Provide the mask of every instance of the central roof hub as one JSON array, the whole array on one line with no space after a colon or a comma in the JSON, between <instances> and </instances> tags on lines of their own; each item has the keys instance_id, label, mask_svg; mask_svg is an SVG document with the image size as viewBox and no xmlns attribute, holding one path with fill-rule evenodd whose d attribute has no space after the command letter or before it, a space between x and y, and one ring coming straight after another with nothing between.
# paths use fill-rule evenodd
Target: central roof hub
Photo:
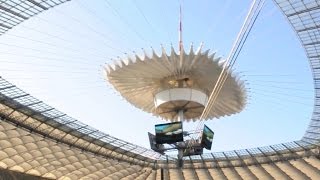
<instances>
[{"instance_id":1,"label":"central roof hub","mask_svg":"<svg viewBox=\"0 0 320 180\"><path fill-rule=\"evenodd\" d=\"M200 117L208 100L208 96L204 93L198 90L193 89L189 88L173 88L171 89L165 90L160 92L155 95L155 106L157 114L162 117L166 119L168 119L177 120L178 114L180 110L183 110L184 114L184 119L194 119Z\"/></svg>"},{"instance_id":2,"label":"central roof hub","mask_svg":"<svg viewBox=\"0 0 320 180\"><path fill-rule=\"evenodd\" d=\"M157 55L153 49L151 58L145 53L143 59L136 55L134 60L130 58L120 60L120 62L110 65L105 66L106 78L123 97L134 106L143 110L170 121L177 121L177 111L184 110L184 121L198 120L208 99L223 68L224 61L214 55L216 54L209 55L209 50L201 53L201 48L195 53L192 46L188 54L182 49L178 55L171 46L171 53L168 55L163 47L161 56ZM244 86L244 82L227 70L227 78L207 118L208 119L216 118L237 113L241 111L244 107L246 102L246 92Z\"/></svg>"}]
</instances>

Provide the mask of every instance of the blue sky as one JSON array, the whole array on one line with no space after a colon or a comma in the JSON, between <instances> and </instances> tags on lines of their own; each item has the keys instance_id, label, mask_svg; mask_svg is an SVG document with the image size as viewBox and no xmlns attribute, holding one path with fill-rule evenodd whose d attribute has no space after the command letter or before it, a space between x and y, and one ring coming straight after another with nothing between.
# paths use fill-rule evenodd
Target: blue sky
<instances>
[{"instance_id":1,"label":"blue sky","mask_svg":"<svg viewBox=\"0 0 320 180\"><path fill-rule=\"evenodd\" d=\"M30 19L11 30L0 38L0 68L1 76L38 98L77 119L109 134L145 147L149 147L147 132L154 132L154 125L163 121L132 106L127 102L105 82L102 71L102 66L116 59L132 56L136 53L141 54L143 48L149 52L151 46L160 54L160 43L169 50L171 43L176 49L178 42L178 24L179 2L183 4L183 38L185 50L189 50L191 42L196 47L204 41L204 50L209 49L223 57L227 56L250 6L251 0L235 1L212 1L208 0L194 1L175 1L169 0L155 1L129 0L124 1L106 0L86 1L82 0L75 0L59 6ZM266 4L249 37L235 65L235 72L247 83L248 95L248 104L243 112L229 117L211 120L205 123L216 133L213 142L212 151L216 151L237 149L268 145L300 139L305 131L310 119L313 108L313 89L312 76L306 56L294 32L279 10L271 0L267 0ZM195 129L198 123L186 123L183 127L190 130Z\"/></svg>"}]
</instances>

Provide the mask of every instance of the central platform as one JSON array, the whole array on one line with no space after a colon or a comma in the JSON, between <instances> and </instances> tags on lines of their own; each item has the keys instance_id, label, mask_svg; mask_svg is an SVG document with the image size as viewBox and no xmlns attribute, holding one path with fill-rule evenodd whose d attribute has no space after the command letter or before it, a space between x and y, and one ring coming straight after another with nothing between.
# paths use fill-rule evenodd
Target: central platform
<instances>
[{"instance_id":1,"label":"central platform","mask_svg":"<svg viewBox=\"0 0 320 180\"><path fill-rule=\"evenodd\" d=\"M124 59L105 66L106 78L121 95L129 102L136 107L150 113L170 121L177 121L178 117L178 112L181 110L185 111L183 121L198 120L202 112L223 68L223 64L224 60L214 54L209 55L209 50L202 52L200 47L195 53L192 46L188 54L182 49L179 55L171 46L171 51L168 55L163 47L161 55L157 55L152 49L152 55L148 56L145 52L142 58L137 55L133 58ZM246 93L243 81L227 70L227 78L207 118L202 120L217 118L234 114L239 112L245 107L246 101Z\"/></svg>"},{"instance_id":2,"label":"central platform","mask_svg":"<svg viewBox=\"0 0 320 180\"><path fill-rule=\"evenodd\" d=\"M203 111L205 106L206 105L208 100L208 96L204 93L198 90L193 89L189 88L172 88L174 89L170 89L162 91L156 94L154 99L155 101L155 107L157 111L158 114L167 119L173 119L178 116L179 110L183 110L184 112L184 118L187 119L191 119L199 117Z\"/></svg>"}]
</instances>

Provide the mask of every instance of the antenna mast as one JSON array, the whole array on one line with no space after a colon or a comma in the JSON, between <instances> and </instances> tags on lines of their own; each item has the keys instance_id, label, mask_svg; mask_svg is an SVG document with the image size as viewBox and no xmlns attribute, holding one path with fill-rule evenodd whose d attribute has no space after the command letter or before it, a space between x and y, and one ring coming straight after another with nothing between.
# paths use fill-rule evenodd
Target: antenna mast
<instances>
[{"instance_id":1,"label":"antenna mast","mask_svg":"<svg viewBox=\"0 0 320 180\"><path fill-rule=\"evenodd\" d=\"M179 18L179 64L178 73L178 77L181 78L180 76L181 76L183 69L182 71L183 63L183 48L182 33L182 10L181 5L180 3Z\"/></svg>"},{"instance_id":2,"label":"antenna mast","mask_svg":"<svg viewBox=\"0 0 320 180\"><path fill-rule=\"evenodd\" d=\"M180 4L179 19L179 51L181 56L181 52L183 48L182 33L182 11L181 4Z\"/></svg>"}]
</instances>

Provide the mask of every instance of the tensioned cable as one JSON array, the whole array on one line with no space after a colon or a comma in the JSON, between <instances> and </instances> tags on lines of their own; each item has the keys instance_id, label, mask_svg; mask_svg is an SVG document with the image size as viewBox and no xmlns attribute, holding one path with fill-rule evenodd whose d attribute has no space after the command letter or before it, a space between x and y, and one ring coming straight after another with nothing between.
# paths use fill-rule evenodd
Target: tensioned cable
<instances>
[{"instance_id":1,"label":"tensioned cable","mask_svg":"<svg viewBox=\"0 0 320 180\"><path fill-rule=\"evenodd\" d=\"M313 90L304 89L300 89L292 88L287 86L285 87L275 86L272 84L268 85L270 84L266 84L264 83L262 84L256 83L252 84L249 85L253 86L257 86L273 88L284 90L289 90L298 91L309 92L313 92Z\"/></svg>"},{"instance_id":2,"label":"tensioned cable","mask_svg":"<svg viewBox=\"0 0 320 180\"><path fill-rule=\"evenodd\" d=\"M59 65L53 64L55 65L49 64L41 64L37 63L23 62L15 62L5 61L1 61L0 64L5 64L5 65L9 64L13 64L17 65L15 64L22 65L20 64L26 65L30 67L35 67L39 68L37 67L51 68L53 67L59 69L66 69L67 66L65 65ZM77 67L74 69L79 70L85 70L89 72L91 70L98 70L98 68L81 68ZM11 69L7 68L5 68L9 70ZM71 66L74 67L74 66L75 65Z\"/></svg>"},{"instance_id":3,"label":"tensioned cable","mask_svg":"<svg viewBox=\"0 0 320 180\"><path fill-rule=\"evenodd\" d=\"M133 3L135 7L139 12L147 23L151 28L153 32L157 32L159 34L163 34L158 30L160 29L155 28L145 15L141 8L139 7L137 2L135 1L137 0L131 0ZM168 38L170 39L169 36Z\"/></svg>"},{"instance_id":4,"label":"tensioned cable","mask_svg":"<svg viewBox=\"0 0 320 180\"><path fill-rule=\"evenodd\" d=\"M200 119L206 119L209 114L219 93L223 86L223 85L227 78L228 73L227 70L232 68L237 59L238 56L241 51L244 44L256 20L260 13L264 3L264 0L258 0L258 2L254 0L252 4L248 14L241 29L229 55L225 63L217 81L205 107L202 114L201 113ZM197 129L200 129L202 125L203 127L204 122L200 121L198 126ZM197 135L200 136L200 134Z\"/></svg>"},{"instance_id":5,"label":"tensioned cable","mask_svg":"<svg viewBox=\"0 0 320 180\"><path fill-rule=\"evenodd\" d=\"M250 80L250 82L259 82L268 83L272 83L287 84L295 84L293 85L302 84L306 84L306 82L300 82L296 81L298 82L292 81L276 81L262 80L258 80L254 79L256 80Z\"/></svg>"},{"instance_id":6,"label":"tensioned cable","mask_svg":"<svg viewBox=\"0 0 320 180\"><path fill-rule=\"evenodd\" d=\"M255 102L253 103L249 103L247 106L247 107L252 105L253 107L259 101L263 101L265 103L271 104L274 106L269 106L267 107L281 112L285 111L289 113L292 113L292 109L289 109L286 102L282 101L274 101L276 100L280 100L275 98L274 99L266 98L262 98L265 96L257 96L250 102ZM295 104L300 105L305 105L304 103L298 102L296 100ZM311 118L309 117L303 116L305 117L303 118ZM311 107L309 106L303 106L306 107ZM252 101L254 100L259 100L257 101ZM276 106L278 107L275 107Z\"/></svg>"},{"instance_id":7,"label":"tensioned cable","mask_svg":"<svg viewBox=\"0 0 320 180\"><path fill-rule=\"evenodd\" d=\"M38 32L48 35L48 36L56 38L57 36L49 34L44 32L40 32L39 30L35 30L36 29L27 28L33 30L34 30ZM68 41L61 38L58 38L64 41L68 42ZM42 59L44 58L38 57Z\"/></svg>"},{"instance_id":8,"label":"tensioned cable","mask_svg":"<svg viewBox=\"0 0 320 180\"><path fill-rule=\"evenodd\" d=\"M290 98L288 99L281 97L275 97L274 95L266 94L268 93L254 92L250 92L253 94L261 95L263 97L267 97L272 98L276 100L283 100L287 102L290 102L303 105L308 106L310 106L310 104L305 104L305 103L292 100ZM314 100L312 99L311 99L312 101Z\"/></svg>"},{"instance_id":9,"label":"tensioned cable","mask_svg":"<svg viewBox=\"0 0 320 180\"><path fill-rule=\"evenodd\" d=\"M246 74L243 76L254 77L286 77L295 76L292 74Z\"/></svg>"},{"instance_id":10,"label":"tensioned cable","mask_svg":"<svg viewBox=\"0 0 320 180\"><path fill-rule=\"evenodd\" d=\"M288 93L281 92L275 91L267 91L264 89L251 88L253 91L254 89L254 93L256 90L259 94L260 92L268 94L279 95L288 97L292 98L290 97L306 100L307 100L309 99L307 98L311 98L309 100L312 100L313 102L314 98L313 100L313 95L310 94L309 96L302 96L292 95Z\"/></svg>"},{"instance_id":11,"label":"tensioned cable","mask_svg":"<svg viewBox=\"0 0 320 180\"><path fill-rule=\"evenodd\" d=\"M267 103L277 105L278 107L276 108L280 108L285 109L288 111L286 112L291 112L292 114L292 109L289 109L287 105L287 103L282 100L281 100L274 98L273 99L269 98L270 96L267 98L263 96L256 96L253 94L255 96L253 96L255 100L258 100L254 103L251 104L254 105L256 103L258 103L258 101L262 101ZM297 105L304 105L306 104L297 101L295 102L291 102ZM306 107L311 107L309 106L303 106ZM268 107L272 108L273 107L268 106Z\"/></svg>"},{"instance_id":12,"label":"tensioned cable","mask_svg":"<svg viewBox=\"0 0 320 180\"><path fill-rule=\"evenodd\" d=\"M247 70L243 70L236 72L243 75L248 75L246 74L251 75L263 75L259 73L263 73L264 74L267 72L256 72L257 69L245 69ZM297 76L299 74L276 74L272 72L272 74L266 74L267 75L281 75L279 76L284 75L290 75L295 76L293 75ZM306 66L301 68L306 68L301 70L305 71L308 71L309 73L310 69L309 70L307 66ZM250 73L254 73L255 74L250 74ZM256 74L257 73L259 74Z\"/></svg>"},{"instance_id":13,"label":"tensioned cable","mask_svg":"<svg viewBox=\"0 0 320 180\"><path fill-rule=\"evenodd\" d=\"M223 84L227 77L228 73L226 72L227 70L232 68L232 67L235 62L238 55L241 50L239 47L241 48L242 44L243 44L242 41L245 40L247 33L249 32L253 25L251 22L253 18L257 17L258 16L262 6L260 7L259 8L260 2L260 0L258 5L256 5L256 0L254 0L254 1L247 17L246 18L242 28L241 29L230 53L224 65L217 82L208 100L208 102L200 118L201 119L206 118L219 92L220 91ZM255 6L258 9L254 9Z\"/></svg>"},{"instance_id":14,"label":"tensioned cable","mask_svg":"<svg viewBox=\"0 0 320 180\"><path fill-rule=\"evenodd\" d=\"M96 12L90 9L79 0L75 2L77 3L77 5L84 10L90 15L101 22L102 23L106 25L106 27L110 27L110 25L104 20L106 19L101 18ZM124 40L126 40L128 41L128 39L127 34L123 33L122 32L118 30L117 33L118 33L121 35L117 37ZM114 41L119 42L118 40L114 40ZM122 47L124 47L123 43L121 46ZM123 38L126 37L127 39Z\"/></svg>"},{"instance_id":15,"label":"tensioned cable","mask_svg":"<svg viewBox=\"0 0 320 180\"><path fill-rule=\"evenodd\" d=\"M87 28L92 31L99 35L104 37L108 39L108 40L112 40L108 37L103 33L97 31L90 26L88 25L86 25ZM70 17L63 13L64 12L58 11L56 8L55 11L59 12L59 14L63 15L70 18L71 19L76 22L80 24L84 24L82 23L80 23L82 22L74 17ZM116 50L122 53L123 53L122 50L118 49L116 49L113 47L109 45L107 45L108 47ZM118 13L117 15L121 17L119 18L122 18L123 21L124 18ZM111 7L111 5L109 6L115 10L115 12L118 12L115 8ZM58 27L62 28L64 28L59 25L57 25ZM46 34L45 32L41 32L41 33ZM44 20L38 17L40 19L44 21ZM50 36L52 35L47 35ZM103 43L105 43L104 41Z\"/></svg>"},{"instance_id":16,"label":"tensioned cable","mask_svg":"<svg viewBox=\"0 0 320 180\"><path fill-rule=\"evenodd\" d=\"M5 78L8 79L23 80L33 80L36 78L32 77L15 77L9 76L11 77ZM69 76L64 79L72 80L75 80L82 79L88 75L86 74L83 75L85 76ZM48 77L41 75L41 77L38 77L35 79L40 80L48 80L52 79L52 77ZM101 78L101 81L102 79L104 83L105 83L104 79Z\"/></svg>"},{"instance_id":17,"label":"tensioned cable","mask_svg":"<svg viewBox=\"0 0 320 180\"><path fill-rule=\"evenodd\" d=\"M53 47L58 48L63 48L64 50L68 50L74 52L78 54L79 52L80 50L80 52L84 49L78 49L65 46L62 46L51 43L47 43L49 42L39 40L26 37L17 35L10 34L6 34L6 36L10 36L18 38L23 39L34 42L42 44ZM103 56L97 56L97 54L93 54L89 52L85 52L87 53L100 58Z\"/></svg>"},{"instance_id":18,"label":"tensioned cable","mask_svg":"<svg viewBox=\"0 0 320 180\"><path fill-rule=\"evenodd\" d=\"M231 0L227 0L223 2L226 3L222 6L218 14L215 15L215 16L217 19L217 21L212 21L212 23L210 23L208 28L206 32L205 31L205 36L203 37L207 37L209 33L213 31L216 27L220 21L221 20L222 20L226 12L228 12L228 10L232 4L233 2Z\"/></svg>"},{"instance_id":19,"label":"tensioned cable","mask_svg":"<svg viewBox=\"0 0 320 180\"><path fill-rule=\"evenodd\" d=\"M55 25L53 26L60 28L58 29L62 29L64 32L68 32L72 34L78 34L81 39L86 39L92 41L94 41L100 43L104 43L102 39L101 38L97 39L93 39L92 37L85 35L87 34L79 33L78 31L74 31L69 28L68 26L63 26L65 25L58 24L54 22L49 22L49 21L37 16L34 17L50 25ZM97 49L93 49L89 48L89 50L101 53L102 52L97 51Z\"/></svg>"},{"instance_id":20,"label":"tensioned cable","mask_svg":"<svg viewBox=\"0 0 320 180\"><path fill-rule=\"evenodd\" d=\"M71 74L86 74L89 72L87 71L58 71L42 70L31 70L34 72L40 72L51 73L49 72L56 73ZM25 70L21 69L0 69L2 71L7 72L5 71L10 72L22 72Z\"/></svg>"},{"instance_id":21,"label":"tensioned cable","mask_svg":"<svg viewBox=\"0 0 320 180\"><path fill-rule=\"evenodd\" d=\"M90 86L85 85L83 86L68 86L68 92L64 92L67 94L72 94L77 91L87 90L88 91L93 92L92 89L103 89L103 91L110 91L110 93L113 93L111 89L105 88L104 82L95 81L97 82L91 84L93 85ZM32 88L34 89L32 90L37 92L37 94L45 95L47 97L51 97L47 95L49 91L44 89L38 88ZM65 91L65 88L63 87L59 87L61 88L56 88L57 91L62 90L60 91ZM113 94L117 94L117 95L119 94L115 93Z\"/></svg>"},{"instance_id":22,"label":"tensioned cable","mask_svg":"<svg viewBox=\"0 0 320 180\"><path fill-rule=\"evenodd\" d=\"M269 109L270 107L270 110L279 112L284 113L284 112L288 114L292 114L292 109L286 108L288 107L283 104L281 104L277 102L271 101L268 99L260 99L259 97L259 100L265 102L263 103L269 104L268 107ZM301 120L305 119L310 120L310 116L306 116L301 114L300 113L298 118ZM252 104L253 106L255 105L253 104ZM302 107L307 107L305 106L304 106Z\"/></svg>"},{"instance_id":23,"label":"tensioned cable","mask_svg":"<svg viewBox=\"0 0 320 180\"><path fill-rule=\"evenodd\" d=\"M29 30L34 31L41 34L45 35L52 38L60 40L66 42L70 44L72 44L72 42L61 37L53 34L51 34L47 32L41 31L35 28L24 26L26 25L20 25L24 28ZM118 52L122 52L121 49L116 48L111 45L106 43L106 42L101 40L101 41L104 45L110 49L118 51ZM93 32L97 33L98 32L94 31ZM111 39L107 39L110 40L112 43ZM79 21L76 22L80 23ZM91 29L89 30L93 31Z\"/></svg>"},{"instance_id":24,"label":"tensioned cable","mask_svg":"<svg viewBox=\"0 0 320 180\"><path fill-rule=\"evenodd\" d=\"M23 50L29 50L34 52L50 54L54 55L55 58L49 57L44 58L41 57L42 60L47 60L59 62L62 62L62 60L67 59L68 59L67 61L63 61L63 63L73 63L78 64L95 65L91 63L89 63L89 59L84 57L85 56L74 57L76 56L71 56L63 54L59 54L55 52L50 51L46 51L38 49L31 48L20 46L3 43L0 43L0 45L6 45L4 46L19 48ZM20 56L25 57L24 55L18 54L11 51L7 51L5 52L1 52L0 56L6 54L4 55ZM29 54L25 56L32 56L37 57L37 55ZM58 55L63 55L63 57L57 56ZM105 61L106 58L100 58L103 59ZM20 64L20 62L15 62L18 64ZM83 60L84 61L79 61L79 60ZM1 62L3 62L2 60Z\"/></svg>"},{"instance_id":25,"label":"tensioned cable","mask_svg":"<svg viewBox=\"0 0 320 180\"><path fill-rule=\"evenodd\" d=\"M104 33L102 33L91 27L90 25L82 23L81 21L73 16L70 16L59 10L55 9L55 11L56 11L60 14L66 17L67 17L75 22L76 22L84 26L88 29L92 31L93 32L94 32L101 37L106 39L112 42L112 39L109 37ZM112 49L120 52L123 53L121 49L118 49L108 44L107 44L103 41L101 41L105 44L104 45Z\"/></svg>"},{"instance_id":26,"label":"tensioned cable","mask_svg":"<svg viewBox=\"0 0 320 180\"><path fill-rule=\"evenodd\" d=\"M20 25L20 27L21 27L28 30L33 31L37 33L45 35L52 38L57 39L66 43L68 43L72 44L72 42L70 42L70 41L63 38L57 35L52 34L45 32L39 30L35 28L26 26L24 25Z\"/></svg>"},{"instance_id":27,"label":"tensioned cable","mask_svg":"<svg viewBox=\"0 0 320 180\"><path fill-rule=\"evenodd\" d=\"M38 49L22 46L17 45L13 44L3 43L0 42L0 45L3 45L7 47L13 47L22 49L26 50L30 50L42 53L46 53L56 55L59 53L51 51L46 51ZM74 59L82 59L89 60L87 59L86 59L82 56L68 56L64 54L64 57L66 57ZM95 57L98 58L105 60L107 58L105 57L104 57L100 56L102 57Z\"/></svg>"},{"instance_id":28,"label":"tensioned cable","mask_svg":"<svg viewBox=\"0 0 320 180\"><path fill-rule=\"evenodd\" d=\"M216 84L210 96L207 104L200 118L201 119L206 117L209 113L209 111L213 104L227 76L226 70L230 68L235 61L235 59L233 59L235 56L239 47L241 46L241 40L242 42L244 35L248 32L245 32L249 29L247 28L250 24L251 19L248 18L252 17L251 18L253 17L252 14L253 13L255 9L254 10L255 5L255 1L254 1L247 17L246 18L245 22L234 44L231 52L229 55L229 56L224 64L224 66Z\"/></svg>"},{"instance_id":29,"label":"tensioned cable","mask_svg":"<svg viewBox=\"0 0 320 180\"><path fill-rule=\"evenodd\" d=\"M112 6L108 0L104 0L105 4L107 4L109 7L109 9L112 9L115 15L116 15L121 19L123 23L127 25L128 27L132 29L135 34L143 41L149 43L151 43L145 39L132 25L132 24L129 23L119 12L116 8Z\"/></svg>"},{"instance_id":30,"label":"tensioned cable","mask_svg":"<svg viewBox=\"0 0 320 180\"><path fill-rule=\"evenodd\" d=\"M102 87L103 89L104 85L104 82L100 81L96 81L94 82L90 82L91 84L91 86L86 86L88 85L82 86L68 86L68 90L70 90L74 89L78 91L79 90L84 89L88 89L96 87ZM69 93L74 93L74 91L69 91ZM64 90L64 88L61 88L61 90ZM41 90L45 90L43 89L38 89ZM60 88L56 89L56 90L60 90L58 89ZM46 95L48 94L43 94ZM69 89L70 88L72 89Z\"/></svg>"},{"instance_id":31,"label":"tensioned cable","mask_svg":"<svg viewBox=\"0 0 320 180\"><path fill-rule=\"evenodd\" d=\"M39 56L32 53L33 54L20 54L15 53L20 51L16 51L14 52L12 51L0 52L0 55L13 56L23 57L25 60L25 57L30 57L38 59L41 59L41 62L45 62L43 61L46 60L46 62L51 61L59 62L65 64L70 64L70 63L74 64L78 64L91 65L89 66L96 65L91 63L90 63L88 58L82 57L84 56L78 57L73 57L65 55L63 56L57 56L58 54L53 52L43 51L35 49L29 48L24 48L25 49L40 53L46 53L54 55L55 56L49 57L43 56ZM21 64L21 62L11 62L7 61L7 63L12 63ZM47 65L50 66L55 66L53 65ZM23 47L18 47L22 49ZM80 60L84 60L85 61L80 61ZM6 61L2 61L0 62L4 62ZM17 47L19 46L14 46ZM12 47L14 47L13 45ZM65 61L66 60L68 61Z\"/></svg>"},{"instance_id":32,"label":"tensioned cable","mask_svg":"<svg viewBox=\"0 0 320 180\"><path fill-rule=\"evenodd\" d=\"M78 92L80 92L77 94L85 93L85 97L89 94L96 94L95 90L98 90L103 93L104 92L112 93L112 91L108 89L107 88L106 90L104 85L100 83L101 84L95 84L90 86L74 87L68 87L68 92L65 92L66 95L71 98L76 98L75 93ZM57 99L53 97L55 96L48 96L48 92L50 92L43 89L39 89L35 88L36 89L32 89L28 90L30 91L34 94L43 96L47 98L54 98L55 100ZM65 90L65 88L61 87L55 89L57 90L55 91L63 93ZM120 97L120 95L115 93L112 94L114 94Z\"/></svg>"},{"instance_id":33,"label":"tensioned cable","mask_svg":"<svg viewBox=\"0 0 320 180\"><path fill-rule=\"evenodd\" d=\"M40 59L44 60L42 59L56 61L62 62L61 61L65 59L62 57L63 58L59 57L61 58L57 57L49 57L41 56L26 54L17 54L13 52L0 52L0 54L3 54L13 56L24 57L35 58ZM73 61L78 64L92 65L92 63L79 61Z\"/></svg>"}]
</instances>

